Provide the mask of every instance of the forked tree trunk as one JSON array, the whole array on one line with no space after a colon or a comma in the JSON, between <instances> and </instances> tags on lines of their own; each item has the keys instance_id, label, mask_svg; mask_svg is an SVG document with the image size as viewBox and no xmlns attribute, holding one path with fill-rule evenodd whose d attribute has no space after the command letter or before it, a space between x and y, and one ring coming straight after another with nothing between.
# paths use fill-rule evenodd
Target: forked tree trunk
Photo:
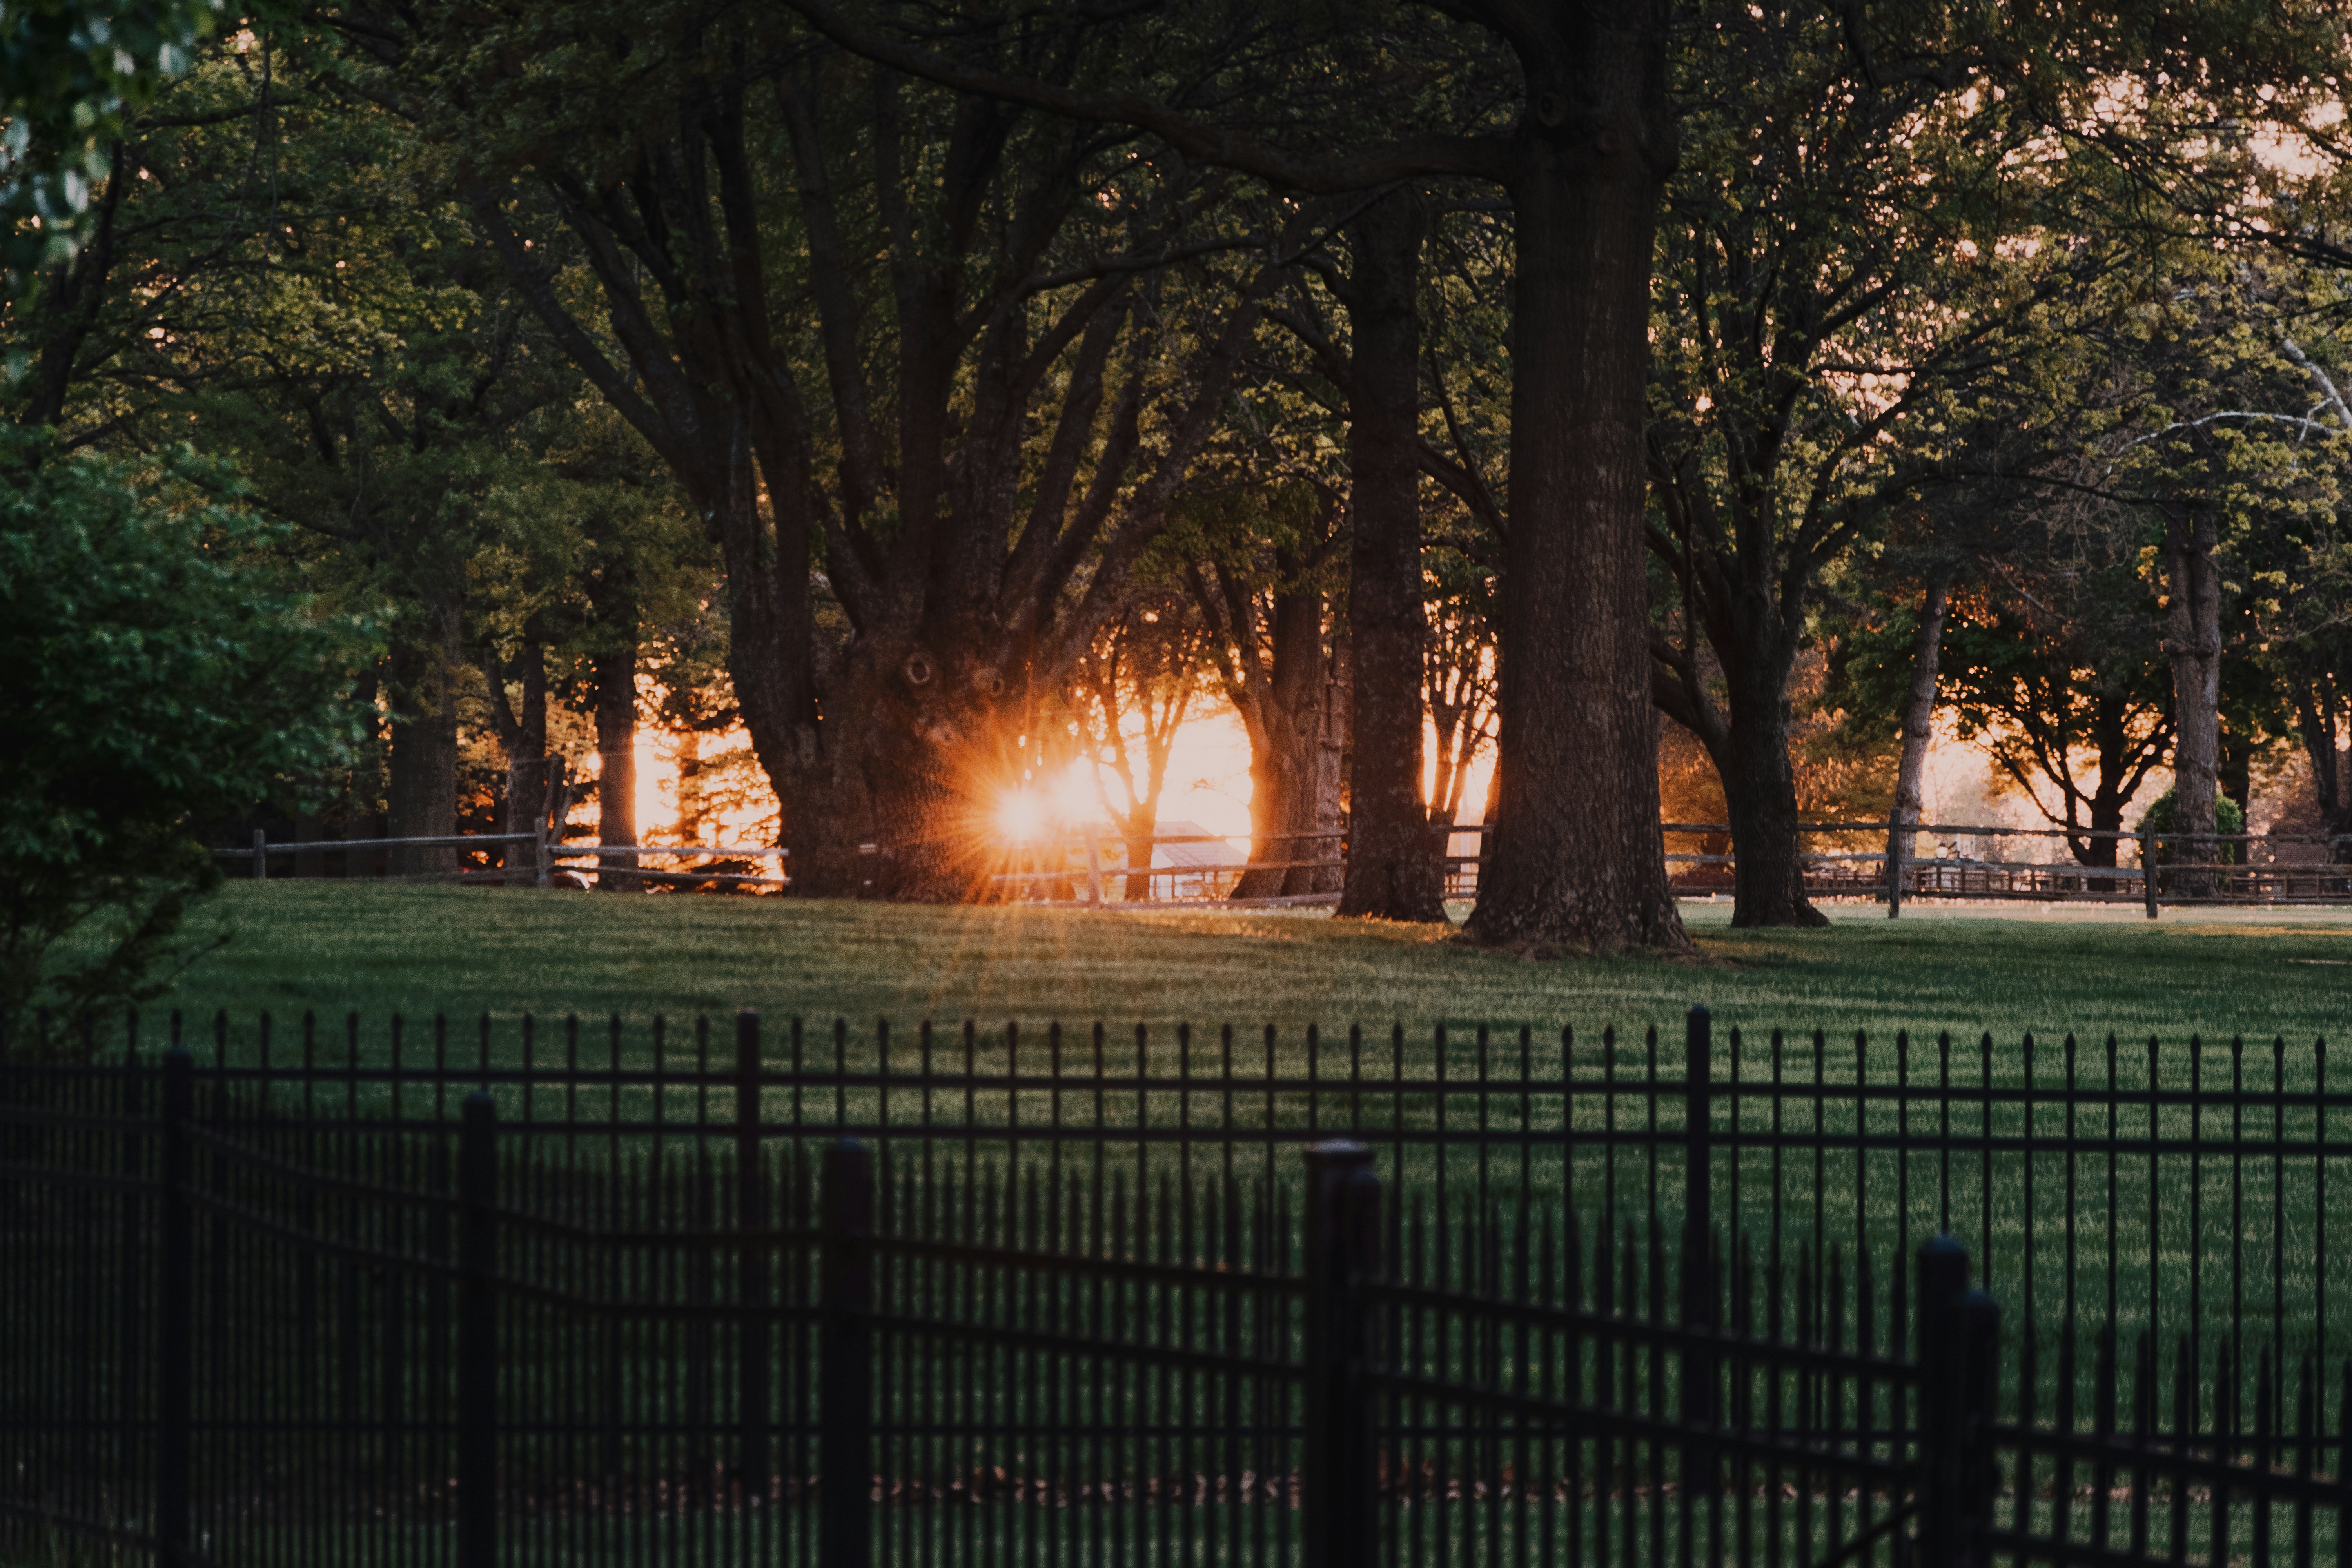
<instances>
[{"instance_id":1,"label":"forked tree trunk","mask_svg":"<svg viewBox=\"0 0 2352 1568\"><path fill-rule=\"evenodd\" d=\"M2337 742L2343 706L2338 685L2326 675L2305 675L2294 680L2291 688L2297 731L2311 770L2314 795L2323 833L2331 838L2327 858L2336 863L2352 862L2352 777L2347 776Z\"/></svg>"},{"instance_id":2,"label":"forked tree trunk","mask_svg":"<svg viewBox=\"0 0 2352 1568\"><path fill-rule=\"evenodd\" d=\"M1418 193L1407 188L1378 200L1349 225L1352 269L1344 291L1352 345L1349 423L1351 536L1349 616L1356 677L1351 701L1354 746L1344 879L1339 915L1412 921L1444 921L1442 874L1422 798L1423 613L1416 448L1420 409L1417 280L1424 220Z\"/></svg>"},{"instance_id":3,"label":"forked tree trunk","mask_svg":"<svg viewBox=\"0 0 2352 1568\"><path fill-rule=\"evenodd\" d=\"M595 689L595 722L600 765L597 791L600 843L636 844L636 651L633 643L627 649L603 656L592 661ZM599 855L598 891L636 891L644 885L625 873L635 867L638 858L631 852Z\"/></svg>"},{"instance_id":4,"label":"forked tree trunk","mask_svg":"<svg viewBox=\"0 0 2352 1568\"><path fill-rule=\"evenodd\" d=\"M2172 831L2189 837L2172 846L2169 888L2185 897L2209 896L2214 889L2212 873L2191 868L2211 863L2216 858L2219 745L2220 597L2216 563L2217 522L2212 506L2201 500L2174 510L2167 521L2166 542L2169 604L2165 647L2174 677L2175 788Z\"/></svg>"},{"instance_id":5,"label":"forked tree trunk","mask_svg":"<svg viewBox=\"0 0 2352 1568\"><path fill-rule=\"evenodd\" d=\"M1902 742L1885 862L1891 888L1915 853L1917 827L1924 811L1924 773L1931 737L1943 633L1948 605L1949 573L1939 574L1932 580L1926 594L1913 644L1912 676L1902 722ZM1888 900L1889 918L1899 918L1901 899L1899 888Z\"/></svg>"},{"instance_id":6,"label":"forked tree trunk","mask_svg":"<svg viewBox=\"0 0 2352 1568\"><path fill-rule=\"evenodd\" d=\"M1335 869L1301 866L1296 862L1338 859L1340 840L1318 836L1334 831L1338 812L1331 659L1325 655L1322 595L1309 593L1276 595L1270 618L1268 679L1237 699L1252 706L1244 723L1251 739L1252 862L1265 868L1247 871L1237 880L1232 896L1245 898L1292 896L1336 890L1340 874Z\"/></svg>"},{"instance_id":7,"label":"forked tree trunk","mask_svg":"<svg viewBox=\"0 0 2352 1568\"><path fill-rule=\"evenodd\" d=\"M394 702L388 779L388 837L441 837L454 835L456 825L457 742L456 683L463 624L463 602L427 600L421 605L421 624L414 635L394 639L390 658ZM457 849L406 847L390 850L393 875L442 875L457 870Z\"/></svg>"},{"instance_id":8,"label":"forked tree trunk","mask_svg":"<svg viewBox=\"0 0 2352 1568\"><path fill-rule=\"evenodd\" d=\"M1674 149L1664 74L1665 16L1658 0L1634 0L1622 6L1563 5L1550 13L1564 37L1540 69L1528 50L1529 113L1520 134L1514 195L1517 260L1509 531L1503 575L1496 827L1467 934L1483 942L1546 950L1688 949L1663 864L1644 552L1646 378L1654 217Z\"/></svg>"},{"instance_id":9,"label":"forked tree trunk","mask_svg":"<svg viewBox=\"0 0 2352 1568\"><path fill-rule=\"evenodd\" d=\"M2087 801L2088 823L2092 835L2120 833L2126 808L2154 759L2141 753L2148 742L2131 734L2132 702L2120 686L2108 685L2096 691L2092 708L2091 738L2098 761L2098 776ZM2119 838L2089 837L2072 846L2078 863L2089 868L2114 868L2118 863Z\"/></svg>"}]
</instances>

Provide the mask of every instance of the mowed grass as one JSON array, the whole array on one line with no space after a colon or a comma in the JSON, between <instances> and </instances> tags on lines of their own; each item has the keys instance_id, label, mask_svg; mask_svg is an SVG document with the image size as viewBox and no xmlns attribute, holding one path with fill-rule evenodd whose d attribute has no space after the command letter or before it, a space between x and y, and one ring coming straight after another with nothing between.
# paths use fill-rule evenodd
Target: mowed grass
<instances>
[{"instance_id":1,"label":"mowed grass","mask_svg":"<svg viewBox=\"0 0 2352 1568\"><path fill-rule=\"evenodd\" d=\"M1734 931L1727 904L1684 906L1703 959L1690 963L1645 956L1535 961L1469 948L1443 931L1295 913L1183 911L1150 914L566 892L312 881L230 885L201 919L227 937L151 1006L205 1014L431 1015L688 1016L755 1007L774 1017L1090 1023L1302 1027L1471 1026L1674 1030L1690 1003L1708 1004L1723 1029L1933 1034L2105 1037L2342 1037L2352 1019L2352 910L2168 911L2155 923L2130 909L1913 907L1898 923L1873 906L1842 906L1822 931Z\"/></svg>"}]
</instances>

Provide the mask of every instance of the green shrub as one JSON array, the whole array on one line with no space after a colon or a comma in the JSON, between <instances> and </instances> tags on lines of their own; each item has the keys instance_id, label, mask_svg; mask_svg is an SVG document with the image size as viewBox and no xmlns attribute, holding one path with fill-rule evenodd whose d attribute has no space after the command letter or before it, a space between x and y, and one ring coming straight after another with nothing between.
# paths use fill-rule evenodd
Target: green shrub
<instances>
[{"instance_id":1,"label":"green shrub","mask_svg":"<svg viewBox=\"0 0 2352 1568\"><path fill-rule=\"evenodd\" d=\"M2136 830L2161 835L2173 832L2175 792L2169 789L2148 806ZM2243 812L2237 803L2226 795L2216 796L2216 832L2224 836L2245 833ZM2247 846L2243 842L2215 845L2215 862L2236 865L2245 861ZM2176 863L2178 844L2158 844L2155 848L2156 864L2166 865Z\"/></svg>"},{"instance_id":2,"label":"green shrub","mask_svg":"<svg viewBox=\"0 0 2352 1568\"><path fill-rule=\"evenodd\" d=\"M305 598L284 590L265 550L275 530L219 495L235 492L224 472L184 449L143 462L51 455L39 436L0 426L0 1024L14 1023L32 1005L72 1009L151 993L193 900L221 879L197 828L286 792L287 780L316 774L347 742L354 718L345 699L361 627L316 616Z\"/></svg>"}]
</instances>

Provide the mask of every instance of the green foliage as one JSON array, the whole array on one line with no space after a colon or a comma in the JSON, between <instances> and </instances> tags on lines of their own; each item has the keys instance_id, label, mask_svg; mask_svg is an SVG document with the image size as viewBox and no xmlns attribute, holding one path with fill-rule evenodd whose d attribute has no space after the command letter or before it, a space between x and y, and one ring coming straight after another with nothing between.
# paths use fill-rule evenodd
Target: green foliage
<instances>
[{"instance_id":1,"label":"green foliage","mask_svg":"<svg viewBox=\"0 0 2352 1568\"><path fill-rule=\"evenodd\" d=\"M2137 825L2137 831L2161 835L2172 832L2176 792L2168 789L2151 805ZM2246 831L2243 812L2237 803L2226 795L2216 796L2216 833L2225 836L2242 834ZM2213 859L2229 864L2242 863L2246 858L2246 846L2239 843L2224 843L2214 846ZM2179 859L2179 845L2158 845L2153 855L2158 864L2171 864Z\"/></svg>"},{"instance_id":2,"label":"green foliage","mask_svg":"<svg viewBox=\"0 0 2352 1568\"><path fill-rule=\"evenodd\" d=\"M247 510L220 501L228 476L184 448L150 463L44 458L40 438L12 431L0 438L0 665L9 675L0 692L0 1020L37 1004L72 1007L152 990L150 973L170 957L189 904L220 879L197 830L320 769L345 743L352 716L342 700L361 627L312 616L305 600L278 590L261 550L273 535Z\"/></svg>"},{"instance_id":3,"label":"green foliage","mask_svg":"<svg viewBox=\"0 0 2352 1568\"><path fill-rule=\"evenodd\" d=\"M194 49L224 11L224 0L14 0L0 8L0 218L9 228L3 265L9 295L33 269L71 258L78 226L94 191L110 174L112 144L123 137L130 111L151 98L160 83L188 69Z\"/></svg>"}]
</instances>

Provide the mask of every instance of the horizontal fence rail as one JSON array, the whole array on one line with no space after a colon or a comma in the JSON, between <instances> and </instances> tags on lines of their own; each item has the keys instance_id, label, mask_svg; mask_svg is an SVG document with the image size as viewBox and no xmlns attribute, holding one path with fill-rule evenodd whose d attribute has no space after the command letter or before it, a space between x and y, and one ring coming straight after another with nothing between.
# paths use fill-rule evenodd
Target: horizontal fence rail
<instances>
[{"instance_id":1,"label":"horizontal fence rail","mask_svg":"<svg viewBox=\"0 0 2352 1568\"><path fill-rule=\"evenodd\" d=\"M1 1252L19 1286L0 1305L0 1555L121 1551L162 1563L1349 1562L2309 1562L2342 1559L2352 1375L2330 1230L2343 1228L2352 1087L2323 1043L1722 1037L1701 1009L1673 1034L1024 1030L643 1024L254 1021L152 1045L88 1024L7 1041L0 1057Z\"/></svg>"},{"instance_id":2,"label":"horizontal fence rail","mask_svg":"<svg viewBox=\"0 0 2352 1568\"><path fill-rule=\"evenodd\" d=\"M1867 847L1820 847L1799 855L1809 895L1874 899L1898 911L1903 901L1933 899L2137 903L2154 919L2162 905L2352 903L2352 835L2185 834L1919 823L1900 837L1887 821L1799 824L1801 840L1870 836ZM1345 861L1346 831L1265 836L1155 835L1138 840L1102 826L1008 842L1001 862L1012 868L983 879L996 897L1097 909L1138 902L1270 907L1336 904ZM401 874L401 879L583 887L588 876L634 888L787 889L789 850L782 847L565 843L551 824L530 833L421 838L273 842L257 829L250 847L216 847L215 857L248 861L255 879L268 879L273 858L291 861L295 876L323 874L325 853L372 855L383 849L456 849L485 856L481 868ZM1737 860L1727 824L1662 823L1663 859L1678 897L1717 896L1735 890ZM1452 853L1456 837L1482 843L1489 824L1432 826L1432 855L1443 869L1448 899L1475 899L1485 852ZM2011 858L1985 845L2055 840L2073 846L2110 845L2116 865ZM1155 849L1248 844L1248 850L1165 864L1127 865L1128 846L1146 841ZM1277 873L1294 891L1238 898L1244 877ZM1927 857L1914 852L1920 836L1946 840ZM731 869L767 859L776 862L773 873ZM1291 874L1305 872L1312 887L1297 891Z\"/></svg>"}]
</instances>

